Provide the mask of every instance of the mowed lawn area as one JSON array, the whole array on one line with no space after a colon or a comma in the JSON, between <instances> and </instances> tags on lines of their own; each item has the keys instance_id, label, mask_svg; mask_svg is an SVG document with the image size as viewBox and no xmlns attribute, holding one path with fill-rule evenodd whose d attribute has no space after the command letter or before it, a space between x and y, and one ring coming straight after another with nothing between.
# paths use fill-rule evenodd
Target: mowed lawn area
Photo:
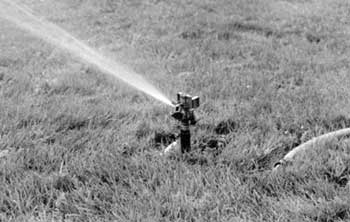
<instances>
[{"instance_id":1,"label":"mowed lawn area","mask_svg":"<svg viewBox=\"0 0 350 222\"><path fill-rule=\"evenodd\" d=\"M350 2L346 0L88 0L15 0L35 14L60 26L98 51L131 68L143 76L174 101L178 91L200 96L201 104L196 113L200 120L192 131L192 152L185 158L160 156L159 152L174 141L179 131L177 123L171 116L172 108L83 62L67 52L36 37L0 17L0 221L214 221L350 221L350 142L346 139L329 141L301 155L293 162L276 171L272 171L274 164L296 146L316 136L350 126Z\"/></svg>"}]
</instances>

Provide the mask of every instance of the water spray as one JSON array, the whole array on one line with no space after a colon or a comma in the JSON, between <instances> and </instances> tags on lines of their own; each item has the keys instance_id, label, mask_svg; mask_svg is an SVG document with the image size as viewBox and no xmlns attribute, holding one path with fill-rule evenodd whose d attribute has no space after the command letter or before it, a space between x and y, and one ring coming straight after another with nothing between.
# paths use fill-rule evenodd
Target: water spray
<instances>
[{"instance_id":1,"label":"water spray","mask_svg":"<svg viewBox=\"0 0 350 222\"><path fill-rule=\"evenodd\" d=\"M196 120L194 113L194 109L198 108L200 103L198 95L193 97L189 95L179 92L177 95L177 102L174 103L175 108L175 112L170 115L181 123L180 136L180 141L181 153L186 153L190 151L191 149L191 138L190 127L191 125L195 125L197 121Z\"/></svg>"},{"instance_id":2,"label":"water spray","mask_svg":"<svg viewBox=\"0 0 350 222\"><path fill-rule=\"evenodd\" d=\"M166 96L150 83L142 76L130 69L118 63L109 57L94 49L72 35L60 27L42 18L40 18L34 15L29 8L17 4L11 0L0 0L0 18L3 18L11 22L19 27L44 40L51 44L55 45L68 52L77 58L98 68L105 73L113 76L119 79L137 89L170 106L172 106L171 101Z\"/></svg>"}]
</instances>

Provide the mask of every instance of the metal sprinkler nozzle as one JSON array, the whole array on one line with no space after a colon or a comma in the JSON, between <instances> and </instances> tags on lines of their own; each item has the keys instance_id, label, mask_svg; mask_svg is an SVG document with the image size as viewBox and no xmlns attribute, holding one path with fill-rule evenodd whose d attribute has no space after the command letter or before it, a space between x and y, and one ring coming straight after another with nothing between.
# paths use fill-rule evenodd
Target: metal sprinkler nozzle
<instances>
[{"instance_id":1,"label":"metal sprinkler nozzle","mask_svg":"<svg viewBox=\"0 0 350 222\"><path fill-rule=\"evenodd\" d=\"M194 113L194 109L199 107L199 97L197 96L192 97L190 95L179 92L177 95L177 102L174 103L175 108L175 112L170 115L177 120L181 122L180 139L181 151L182 153L189 152L191 149L191 142L190 125L195 125L197 121L196 120Z\"/></svg>"}]
</instances>

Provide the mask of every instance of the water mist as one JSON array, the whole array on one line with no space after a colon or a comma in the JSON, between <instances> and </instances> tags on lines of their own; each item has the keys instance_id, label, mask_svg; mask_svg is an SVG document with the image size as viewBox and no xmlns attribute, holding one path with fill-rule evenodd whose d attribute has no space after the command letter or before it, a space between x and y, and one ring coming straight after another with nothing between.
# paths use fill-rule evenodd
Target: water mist
<instances>
[{"instance_id":1,"label":"water mist","mask_svg":"<svg viewBox=\"0 0 350 222\"><path fill-rule=\"evenodd\" d=\"M80 59L97 67L104 72L112 75L127 83L137 89L168 105L173 106L169 99L155 87L148 82L148 81L138 74L124 66L103 55L76 38L66 31L54 24L41 18L36 17L28 8L19 5L9 0L0 0L0 16L21 28L28 31L34 35L69 52Z\"/></svg>"}]
</instances>

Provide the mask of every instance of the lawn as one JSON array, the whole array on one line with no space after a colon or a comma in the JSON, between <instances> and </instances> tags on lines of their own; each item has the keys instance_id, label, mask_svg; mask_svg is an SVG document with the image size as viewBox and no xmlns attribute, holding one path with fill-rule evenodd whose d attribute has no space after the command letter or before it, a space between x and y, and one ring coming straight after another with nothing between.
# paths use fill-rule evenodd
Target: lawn
<instances>
[{"instance_id":1,"label":"lawn","mask_svg":"<svg viewBox=\"0 0 350 222\"><path fill-rule=\"evenodd\" d=\"M185 158L160 156L159 152L172 142L178 133L177 123L171 116L172 108L104 73L97 68L24 31L0 17L0 150L3 155L0 159L0 221L222 221L349 221L350 215L350 140L333 140L300 156L297 160L278 171L272 171L273 165L294 147L316 136L335 130L350 127L350 78L350 3L346 0L133 0L126 1L118 0L19 0L15 1L29 8L37 15L58 25L96 49L139 73L172 99L181 91L200 96L202 105L195 111L200 120L192 131L193 152ZM218 146L217 140L225 140L225 146Z\"/></svg>"}]
</instances>

